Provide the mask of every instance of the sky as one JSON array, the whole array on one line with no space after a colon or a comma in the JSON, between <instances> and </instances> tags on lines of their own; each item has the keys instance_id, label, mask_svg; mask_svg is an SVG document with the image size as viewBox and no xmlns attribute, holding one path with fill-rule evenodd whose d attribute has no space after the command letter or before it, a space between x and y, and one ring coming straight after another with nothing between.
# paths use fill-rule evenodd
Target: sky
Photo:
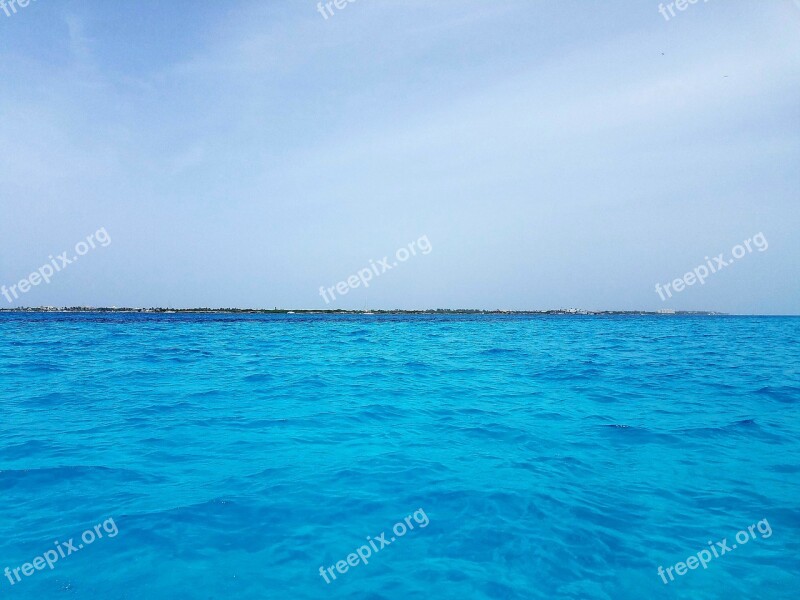
<instances>
[{"instance_id":1,"label":"sky","mask_svg":"<svg viewBox=\"0 0 800 600\"><path fill-rule=\"evenodd\" d=\"M0 306L119 306L384 309L465 308L528 310L574 307L595 310L706 310L746 314L800 314L800 3L793 0L702 0L663 16L657 2L414 0L357 0L327 9L310 0L130 2L35 0L0 17L0 285L17 287ZM766 242L691 285L685 274L711 262L759 234ZM74 260L76 245L98 231L105 240ZM399 261L397 251L413 242L426 249ZM46 270L65 250L70 263ZM671 284L671 298L655 288Z\"/></svg>"}]
</instances>

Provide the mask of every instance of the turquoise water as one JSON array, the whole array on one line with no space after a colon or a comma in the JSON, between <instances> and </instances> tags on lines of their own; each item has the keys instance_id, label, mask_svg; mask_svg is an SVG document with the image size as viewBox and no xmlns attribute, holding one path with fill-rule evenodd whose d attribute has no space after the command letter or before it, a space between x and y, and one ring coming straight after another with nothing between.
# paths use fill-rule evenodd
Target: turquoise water
<instances>
[{"instance_id":1,"label":"turquoise water","mask_svg":"<svg viewBox=\"0 0 800 600\"><path fill-rule=\"evenodd\" d=\"M302 316L58 315L0 313L0 440L0 569L17 568L85 531L112 518L117 534L97 540L13 584L0 575L2 598L594 598L793 598L800 581L800 319L733 317ZM754 539L665 585L657 572L686 558L766 518L772 534ZM377 536L408 518L414 529L342 574L334 566ZM318 570L332 566L338 578L327 584Z\"/></svg>"}]
</instances>

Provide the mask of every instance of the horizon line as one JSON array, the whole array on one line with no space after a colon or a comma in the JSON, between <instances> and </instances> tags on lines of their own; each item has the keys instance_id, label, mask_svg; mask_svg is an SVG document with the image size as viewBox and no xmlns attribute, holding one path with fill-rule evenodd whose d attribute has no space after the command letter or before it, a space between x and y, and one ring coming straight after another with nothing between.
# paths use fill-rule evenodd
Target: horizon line
<instances>
[{"instance_id":1,"label":"horizon line","mask_svg":"<svg viewBox=\"0 0 800 600\"><path fill-rule=\"evenodd\" d=\"M66 306L60 307L52 306L24 307L0 308L0 312L49 312L68 313L85 312L124 313L134 312L157 313L235 313L306 314L427 314L445 313L466 314L546 314L585 315L623 314L668 316L675 315L736 316L800 316L791 314L778 314L770 315L751 313L729 313L707 310L694 310L660 309L655 310L635 309L628 310L606 309L561 308L541 309L520 309L440 308L410 309L399 308L383 309L278 308L202 307L175 308L171 307L120 307Z\"/></svg>"}]
</instances>

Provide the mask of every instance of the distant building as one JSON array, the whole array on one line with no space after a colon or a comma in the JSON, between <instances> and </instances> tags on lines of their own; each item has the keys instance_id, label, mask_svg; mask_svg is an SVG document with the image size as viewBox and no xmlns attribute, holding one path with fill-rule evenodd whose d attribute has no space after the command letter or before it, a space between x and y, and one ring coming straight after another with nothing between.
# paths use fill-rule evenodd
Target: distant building
<instances>
[{"instance_id":1,"label":"distant building","mask_svg":"<svg viewBox=\"0 0 800 600\"><path fill-rule=\"evenodd\" d=\"M659 314L676 314L676 311L672 309L661 309L656 312Z\"/></svg>"}]
</instances>

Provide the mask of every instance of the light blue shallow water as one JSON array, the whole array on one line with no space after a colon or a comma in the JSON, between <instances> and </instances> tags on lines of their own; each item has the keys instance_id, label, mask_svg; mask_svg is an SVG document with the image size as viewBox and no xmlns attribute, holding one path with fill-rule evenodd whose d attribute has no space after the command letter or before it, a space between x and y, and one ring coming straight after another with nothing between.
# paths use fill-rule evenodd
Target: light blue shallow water
<instances>
[{"instance_id":1,"label":"light blue shallow water","mask_svg":"<svg viewBox=\"0 0 800 600\"><path fill-rule=\"evenodd\" d=\"M18 568L73 537L76 548L83 530L113 518L103 538L16 582L0 577L0 598L608 598L794 598L800 579L800 319L727 317L481 317L86 315L0 314L0 492L0 568ZM665 585L656 573L726 538L765 518L772 533L756 537ZM356 549L410 515L414 528L342 575L334 566ZM318 571L331 565L338 578L328 585Z\"/></svg>"}]
</instances>

